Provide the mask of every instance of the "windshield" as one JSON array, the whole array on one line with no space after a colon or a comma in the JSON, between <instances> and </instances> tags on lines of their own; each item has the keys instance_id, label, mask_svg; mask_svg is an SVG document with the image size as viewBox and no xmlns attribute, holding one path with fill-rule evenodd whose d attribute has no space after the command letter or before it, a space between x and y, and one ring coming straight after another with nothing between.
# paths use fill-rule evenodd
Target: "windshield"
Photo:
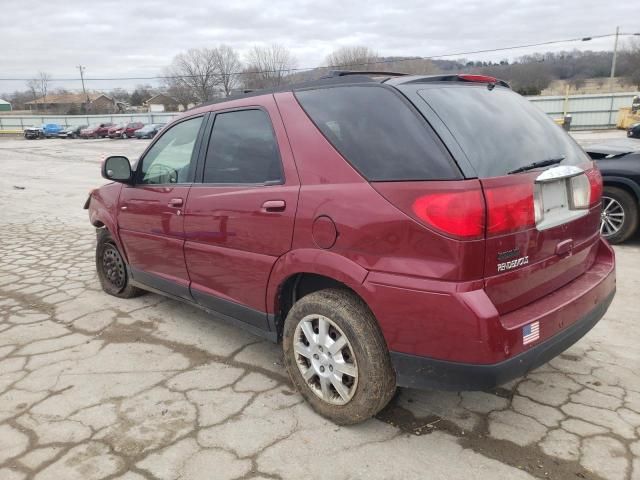
<instances>
[{"instance_id":1,"label":"windshield","mask_svg":"<svg viewBox=\"0 0 640 480\"><path fill-rule=\"evenodd\" d=\"M497 87L490 89L485 85L437 85L419 86L418 94L439 117L463 150L479 177L491 177L504 175L521 167L537 162L560 159L562 165L574 165L589 161L588 157L569 135L558 126L546 115L525 98L504 87ZM417 105L421 110L427 105Z\"/></svg>"}]
</instances>

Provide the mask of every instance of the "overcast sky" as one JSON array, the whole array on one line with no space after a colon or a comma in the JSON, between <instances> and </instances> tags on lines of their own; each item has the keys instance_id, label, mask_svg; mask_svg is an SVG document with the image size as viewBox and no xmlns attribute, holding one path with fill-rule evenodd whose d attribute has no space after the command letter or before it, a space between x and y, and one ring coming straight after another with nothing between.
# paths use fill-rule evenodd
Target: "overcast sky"
<instances>
[{"instance_id":1,"label":"overcast sky","mask_svg":"<svg viewBox=\"0 0 640 480\"><path fill-rule=\"evenodd\" d=\"M428 1L424 0L357 0L243 0L239 1L113 0L102 2L87 0L29 2L22 0L0 0L0 78L30 78L40 71L45 71L57 78L78 77L77 65L86 65L86 77L152 76L159 74L177 53L190 48L228 44L242 53L257 44L281 43L297 56L299 67L318 65L333 49L350 45L367 45L382 55L413 55L426 56L610 33L619 25L624 32L638 31L640 8L636 0L461 0ZM613 38L605 39L534 49L466 56L470 59L500 60L538 51L577 49L612 50ZM87 83L89 88L108 90L118 86L126 88L141 82L98 82ZM25 88L24 81L0 81L0 93ZM63 82L51 85L79 90L80 82Z\"/></svg>"}]
</instances>

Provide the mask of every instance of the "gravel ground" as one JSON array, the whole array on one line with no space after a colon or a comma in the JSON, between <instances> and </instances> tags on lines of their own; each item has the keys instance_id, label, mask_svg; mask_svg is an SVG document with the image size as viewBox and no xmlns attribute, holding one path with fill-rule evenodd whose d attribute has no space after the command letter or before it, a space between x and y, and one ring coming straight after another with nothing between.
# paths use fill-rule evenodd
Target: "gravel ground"
<instances>
[{"instance_id":1,"label":"gravel ground","mask_svg":"<svg viewBox=\"0 0 640 480\"><path fill-rule=\"evenodd\" d=\"M640 300L640 240L615 248L618 261L618 293L605 318L584 338L561 356L527 376L492 392L448 393L402 389L380 416L356 427L339 427L314 414L293 390L283 371L279 348L193 308L153 294L125 301L101 293L94 269L94 232L81 208L89 188L100 184L99 161L104 154L125 154L134 159L148 142L132 140L31 140L0 138L0 363L0 479L173 479L292 478L567 479L640 479ZM621 139L620 132L575 135L582 142Z\"/></svg>"}]
</instances>

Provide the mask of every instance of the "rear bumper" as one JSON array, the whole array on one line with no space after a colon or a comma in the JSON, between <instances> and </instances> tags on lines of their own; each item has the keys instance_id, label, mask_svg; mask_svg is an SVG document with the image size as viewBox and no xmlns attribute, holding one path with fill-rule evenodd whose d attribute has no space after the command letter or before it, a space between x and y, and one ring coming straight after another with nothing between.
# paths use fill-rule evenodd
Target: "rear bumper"
<instances>
[{"instance_id":1,"label":"rear bumper","mask_svg":"<svg viewBox=\"0 0 640 480\"><path fill-rule=\"evenodd\" d=\"M392 357L400 386L461 390L490 388L523 374L556 356L580 338L603 316L611 302L616 289L614 252L605 240L599 239L596 248L594 262L588 270L564 286L516 310L501 315L486 292L482 283L457 283L418 279L412 277L371 272L364 281L364 298L378 320ZM525 344L525 334L533 322L537 322L537 337Z\"/></svg>"},{"instance_id":2,"label":"rear bumper","mask_svg":"<svg viewBox=\"0 0 640 480\"><path fill-rule=\"evenodd\" d=\"M397 385L404 387L423 389L433 388L444 390L485 390L493 388L515 378L520 377L552 359L567 349L581 338L602 318L612 301L615 294L615 288L602 302L570 326L556 335L520 354L499 363L489 365L460 363L434 359L395 352L391 352L391 359L397 375Z\"/></svg>"}]
</instances>

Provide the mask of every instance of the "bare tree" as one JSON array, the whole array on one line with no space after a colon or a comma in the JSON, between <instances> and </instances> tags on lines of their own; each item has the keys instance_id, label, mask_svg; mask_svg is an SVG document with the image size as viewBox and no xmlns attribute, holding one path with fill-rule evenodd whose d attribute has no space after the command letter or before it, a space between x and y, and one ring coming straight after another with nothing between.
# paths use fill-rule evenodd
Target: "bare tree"
<instances>
[{"instance_id":1,"label":"bare tree","mask_svg":"<svg viewBox=\"0 0 640 480\"><path fill-rule=\"evenodd\" d=\"M384 67L385 63L377 63L380 59L377 52L365 46L353 46L349 47L343 47L336 50L327 56L325 62L330 67L334 67L339 69L352 70L379 70Z\"/></svg>"},{"instance_id":2,"label":"bare tree","mask_svg":"<svg viewBox=\"0 0 640 480\"><path fill-rule=\"evenodd\" d=\"M179 54L175 57L167 71L169 77L177 81L181 85L185 87L191 91L196 99L202 102L212 99L216 93L216 89L220 79L217 62L216 60L218 55L216 49L191 49L184 53Z\"/></svg>"},{"instance_id":3,"label":"bare tree","mask_svg":"<svg viewBox=\"0 0 640 480\"><path fill-rule=\"evenodd\" d=\"M41 71L36 78L32 79L27 82L27 86L29 90L34 96L34 100L38 98L42 98L42 103L46 103L46 97L48 92L49 86L51 79L51 74Z\"/></svg>"},{"instance_id":4,"label":"bare tree","mask_svg":"<svg viewBox=\"0 0 640 480\"><path fill-rule=\"evenodd\" d=\"M27 88L31 95L33 101L34 101L39 98L38 89L38 84L37 80L33 79L32 79L28 81L27 82Z\"/></svg>"},{"instance_id":5,"label":"bare tree","mask_svg":"<svg viewBox=\"0 0 640 480\"><path fill-rule=\"evenodd\" d=\"M272 44L271 46L265 47L254 46L247 55L247 67L243 72L243 82L246 88L260 88L275 87L287 83L287 78L298 62L290 51L282 45Z\"/></svg>"},{"instance_id":6,"label":"bare tree","mask_svg":"<svg viewBox=\"0 0 640 480\"><path fill-rule=\"evenodd\" d=\"M170 69L165 69L165 75L166 77L163 82L163 88L166 93L177 101L178 105L182 105L185 109L189 107L190 104L196 103L198 99L194 93L193 89L180 78L173 78Z\"/></svg>"},{"instance_id":7,"label":"bare tree","mask_svg":"<svg viewBox=\"0 0 640 480\"><path fill-rule=\"evenodd\" d=\"M231 92L238 84L238 73L242 66L238 53L232 48L224 44L214 49L214 61L219 77L219 82L224 92L225 96L229 96Z\"/></svg>"}]
</instances>

